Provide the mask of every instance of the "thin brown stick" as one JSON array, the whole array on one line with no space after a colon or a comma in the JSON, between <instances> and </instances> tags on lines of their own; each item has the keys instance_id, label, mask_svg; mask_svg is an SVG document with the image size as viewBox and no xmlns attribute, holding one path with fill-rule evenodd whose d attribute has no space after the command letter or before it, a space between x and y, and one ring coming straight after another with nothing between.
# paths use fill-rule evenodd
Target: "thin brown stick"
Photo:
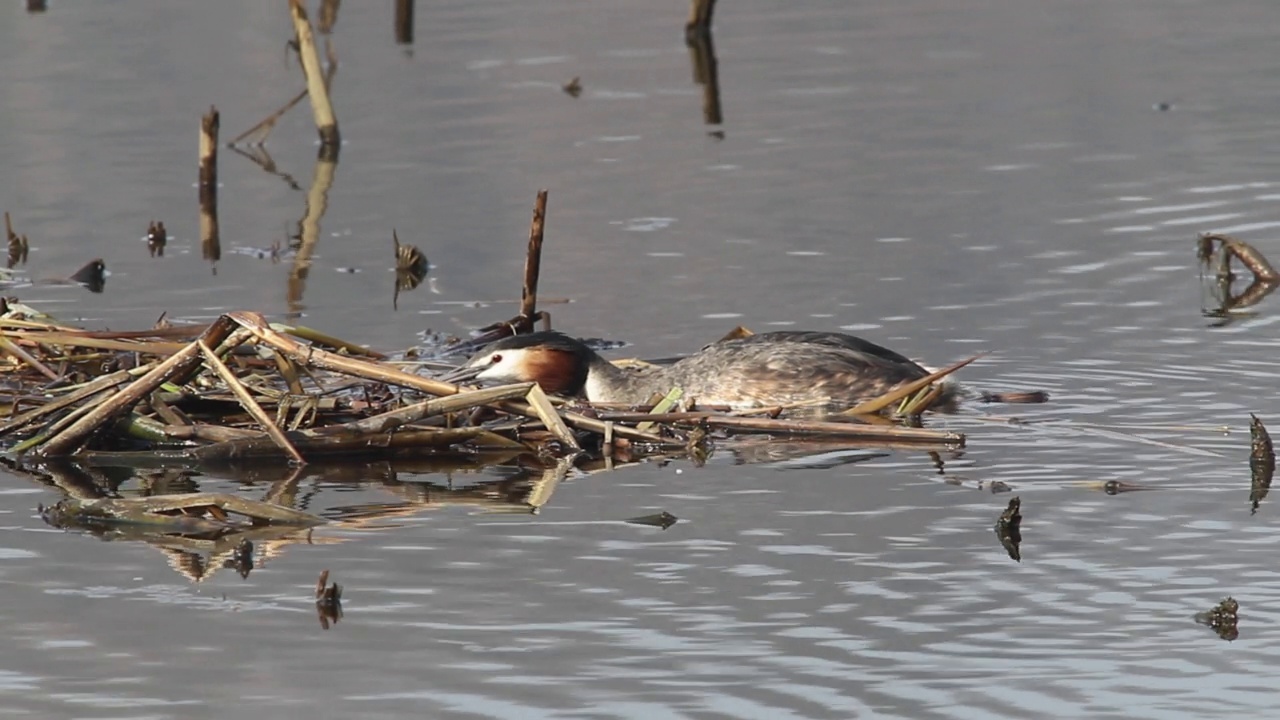
<instances>
[{"instance_id":1,"label":"thin brown stick","mask_svg":"<svg viewBox=\"0 0 1280 720\"><path fill-rule=\"evenodd\" d=\"M537 291L540 272L540 265L548 191L541 188L537 194L530 230L523 281L520 311L520 317L531 329L536 311Z\"/></svg>"},{"instance_id":2,"label":"thin brown stick","mask_svg":"<svg viewBox=\"0 0 1280 720\"><path fill-rule=\"evenodd\" d=\"M308 92L305 88L277 110L247 130L235 137L229 144L235 145L255 134L261 134L252 144L257 145L263 144L279 119L287 112L307 97Z\"/></svg>"},{"instance_id":3,"label":"thin brown stick","mask_svg":"<svg viewBox=\"0 0 1280 720\"><path fill-rule=\"evenodd\" d=\"M206 363L219 375L242 406L262 427L272 439L298 464L306 464L305 459L290 442L283 432L265 412L245 389L235 375L203 341L197 341Z\"/></svg>"}]
</instances>

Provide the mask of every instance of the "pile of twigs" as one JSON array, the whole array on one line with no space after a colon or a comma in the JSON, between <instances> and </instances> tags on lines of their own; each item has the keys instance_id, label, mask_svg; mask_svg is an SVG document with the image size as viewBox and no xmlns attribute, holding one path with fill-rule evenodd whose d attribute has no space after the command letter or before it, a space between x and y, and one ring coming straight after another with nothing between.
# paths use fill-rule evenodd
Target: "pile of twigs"
<instances>
[{"instance_id":1,"label":"pile of twigs","mask_svg":"<svg viewBox=\"0 0 1280 720\"><path fill-rule=\"evenodd\" d=\"M170 328L133 332L91 332L8 315L0 319L0 348L10 357L0 374L9 395L10 415L0 426L0 438L12 452L44 457L68 456L120 460L133 453L162 454L175 463L284 458L301 464L328 456L400 456L520 449L555 455L622 444L666 451L689 444L691 430L727 429L733 432L804 434L899 443L962 444L962 435L920 429L858 423L735 416L719 412L632 413L601 416L566 400L548 398L535 383L469 390L408 372L369 350L304 329L270 324L258 313L233 311L203 328Z\"/></svg>"}]
</instances>

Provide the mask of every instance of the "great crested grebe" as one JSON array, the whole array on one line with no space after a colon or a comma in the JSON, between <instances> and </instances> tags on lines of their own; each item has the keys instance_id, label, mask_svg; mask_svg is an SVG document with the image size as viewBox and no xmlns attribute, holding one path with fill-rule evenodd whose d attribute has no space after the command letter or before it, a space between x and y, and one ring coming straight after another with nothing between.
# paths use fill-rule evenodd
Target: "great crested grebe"
<instances>
[{"instance_id":1,"label":"great crested grebe","mask_svg":"<svg viewBox=\"0 0 1280 720\"><path fill-rule=\"evenodd\" d=\"M719 341L670 365L629 369L615 366L580 341L558 332L539 332L506 338L490 344L446 379L454 382L474 379L501 382L536 382L548 393L582 397L593 402L641 404L678 386L687 398L703 405L725 405L737 408L806 404L829 408L850 407L883 394L894 387L926 376L930 372L905 356L855 336L828 332L778 331ZM946 385L944 402L954 399L954 386Z\"/></svg>"}]
</instances>

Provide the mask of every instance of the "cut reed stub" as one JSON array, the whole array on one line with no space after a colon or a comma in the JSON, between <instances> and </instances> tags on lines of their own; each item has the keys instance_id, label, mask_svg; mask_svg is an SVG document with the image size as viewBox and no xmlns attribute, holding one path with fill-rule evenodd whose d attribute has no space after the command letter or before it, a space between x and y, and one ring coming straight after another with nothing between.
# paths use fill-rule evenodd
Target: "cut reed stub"
<instances>
[{"instance_id":1,"label":"cut reed stub","mask_svg":"<svg viewBox=\"0 0 1280 720\"><path fill-rule=\"evenodd\" d=\"M165 248L167 244L168 236L164 223L152 220L150 223L147 233L147 243L149 252L152 257L163 257Z\"/></svg>"},{"instance_id":2,"label":"cut reed stub","mask_svg":"<svg viewBox=\"0 0 1280 720\"><path fill-rule=\"evenodd\" d=\"M328 584L329 570L326 569L320 574L315 591L315 602L319 621L323 629L328 630L331 624L336 624L343 616L343 611L341 603L342 587L335 582L331 585Z\"/></svg>"}]
</instances>

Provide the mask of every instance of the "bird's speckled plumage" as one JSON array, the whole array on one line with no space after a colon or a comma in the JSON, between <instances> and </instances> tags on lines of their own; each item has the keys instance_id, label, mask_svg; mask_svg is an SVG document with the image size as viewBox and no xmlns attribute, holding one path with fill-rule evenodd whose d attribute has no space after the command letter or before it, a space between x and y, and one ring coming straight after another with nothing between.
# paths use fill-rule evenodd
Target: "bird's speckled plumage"
<instances>
[{"instance_id":1,"label":"bird's speckled plumage","mask_svg":"<svg viewBox=\"0 0 1280 720\"><path fill-rule=\"evenodd\" d=\"M619 368L577 340L558 332L542 332L502 339L481 350L462 370L460 376L504 382L537 381L548 392L583 397L594 402L641 404L678 386L686 398L703 405L725 405L740 408L811 403L828 407L849 407L881 395L893 387L925 377L929 371L898 353L852 335L825 332L782 331L717 342L670 365L641 368Z\"/></svg>"}]
</instances>

